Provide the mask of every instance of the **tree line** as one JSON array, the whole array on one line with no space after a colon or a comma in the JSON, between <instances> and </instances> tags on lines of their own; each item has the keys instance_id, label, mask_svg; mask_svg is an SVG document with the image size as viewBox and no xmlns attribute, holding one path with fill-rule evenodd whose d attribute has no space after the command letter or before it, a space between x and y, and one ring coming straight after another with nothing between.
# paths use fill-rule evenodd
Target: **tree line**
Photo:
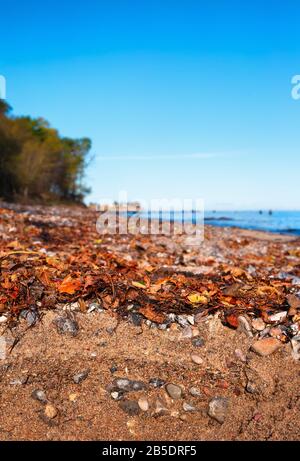
<instances>
[{"instance_id":1,"label":"tree line","mask_svg":"<svg viewBox=\"0 0 300 461\"><path fill-rule=\"evenodd\" d=\"M10 107L4 100L0 100L0 199L11 201L18 201L29 202L34 201L54 203L59 202L74 202L81 203L89 190L84 183L84 173L90 158L91 141L87 138L75 139L60 136L57 130L52 128L44 118L32 118L28 116L12 116Z\"/></svg>"}]
</instances>

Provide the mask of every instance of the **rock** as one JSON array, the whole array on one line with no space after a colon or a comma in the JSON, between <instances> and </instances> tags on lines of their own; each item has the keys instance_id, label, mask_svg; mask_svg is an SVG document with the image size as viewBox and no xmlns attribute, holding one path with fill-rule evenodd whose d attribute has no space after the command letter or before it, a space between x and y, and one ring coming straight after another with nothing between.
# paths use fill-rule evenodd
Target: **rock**
<instances>
[{"instance_id":1,"label":"rock","mask_svg":"<svg viewBox=\"0 0 300 461\"><path fill-rule=\"evenodd\" d=\"M194 363L199 365L203 363L203 359L198 355L195 354L191 354L191 359Z\"/></svg>"},{"instance_id":2,"label":"rock","mask_svg":"<svg viewBox=\"0 0 300 461\"><path fill-rule=\"evenodd\" d=\"M242 315L241 315L239 316L238 317L238 326L237 330L244 333L246 336L250 338L254 336L253 335L251 325L249 320L246 316Z\"/></svg>"},{"instance_id":3,"label":"rock","mask_svg":"<svg viewBox=\"0 0 300 461\"><path fill-rule=\"evenodd\" d=\"M152 378L149 380L149 384L156 388L163 387L166 383L165 381L159 378Z\"/></svg>"},{"instance_id":4,"label":"rock","mask_svg":"<svg viewBox=\"0 0 300 461\"><path fill-rule=\"evenodd\" d=\"M194 320L194 315L188 315L187 318L188 322L192 325L194 325L195 321Z\"/></svg>"},{"instance_id":5,"label":"rock","mask_svg":"<svg viewBox=\"0 0 300 461\"><path fill-rule=\"evenodd\" d=\"M278 339L272 338L264 338L262 339L257 341L252 344L251 349L259 355L262 356L267 356L273 353L277 350L282 346L282 344Z\"/></svg>"},{"instance_id":6,"label":"rock","mask_svg":"<svg viewBox=\"0 0 300 461\"><path fill-rule=\"evenodd\" d=\"M162 401L158 399L156 402L155 407L155 412L154 412L156 416L161 416L167 414L169 410L168 410Z\"/></svg>"},{"instance_id":7,"label":"rock","mask_svg":"<svg viewBox=\"0 0 300 461\"><path fill-rule=\"evenodd\" d=\"M183 315L178 315L176 318L176 319L180 326L184 327L188 327L189 326L189 322L186 317L182 316Z\"/></svg>"},{"instance_id":8,"label":"rock","mask_svg":"<svg viewBox=\"0 0 300 461\"><path fill-rule=\"evenodd\" d=\"M273 314L268 317L268 320L275 323L283 321L287 316L287 312L283 311L281 312L280 312Z\"/></svg>"},{"instance_id":9,"label":"rock","mask_svg":"<svg viewBox=\"0 0 300 461\"><path fill-rule=\"evenodd\" d=\"M195 387L191 387L189 390L190 394L195 397L200 397L202 395L200 390L199 389Z\"/></svg>"},{"instance_id":10,"label":"rock","mask_svg":"<svg viewBox=\"0 0 300 461\"><path fill-rule=\"evenodd\" d=\"M132 400L125 400L120 402L120 408L126 413L131 416L134 416L140 414L141 410L137 402Z\"/></svg>"},{"instance_id":11,"label":"rock","mask_svg":"<svg viewBox=\"0 0 300 461\"><path fill-rule=\"evenodd\" d=\"M178 386L174 384L171 383L166 385L166 390L168 394L172 399L176 400L181 398L182 396L182 391L181 387Z\"/></svg>"},{"instance_id":12,"label":"rock","mask_svg":"<svg viewBox=\"0 0 300 461\"><path fill-rule=\"evenodd\" d=\"M247 359L245 355L240 349L235 349L235 351L234 351L236 356L240 361L245 362L247 361Z\"/></svg>"},{"instance_id":13,"label":"rock","mask_svg":"<svg viewBox=\"0 0 300 461\"><path fill-rule=\"evenodd\" d=\"M299 336L295 336L291 339L292 353L292 357L296 360L300 360L300 334Z\"/></svg>"},{"instance_id":14,"label":"rock","mask_svg":"<svg viewBox=\"0 0 300 461\"><path fill-rule=\"evenodd\" d=\"M114 390L121 390L127 392L144 390L146 387L145 383L141 381L134 380L130 380L126 378L116 378L118 379L114 380L111 386Z\"/></svg>"},{"instance_id":15,"label":"rock","mask_svg":"<svg viewBox=\"0 0 300 461\"><path fill-rule=\"evenodd\" d=\"M252 320L252 327L257 331L263 331L265 329L265 325L264 321L260 318L256 318Z\"/></svg>"},{"instance_id":16,"label":"rock","mask_svg":"<svg viewBox=\"0 0 300 461\"><path fill-rule=\"evenodd\" d=\"M36 310L23 309L20 314L20 318L22 318L26 320L28 325L30 326L35 324L36 323L38 319L38 315Z\"/></svg>"},{"instance_id":17,"label":"rock","mask_svg":"<svg viewBox=\"0 0 300 461\"><path fill-rule=\"evenodd\" d=\"M84 380L86 379L90 371L89 369L87 370L85 370L74 375L73 378L74 383L79 384Z\"/></svg>"},{"instance_id":18,"label":"rock","mask_svg":"<svg viewBox=\"0 0 300 461\"><path fill-rule=\"evenodd\" d=\"M70 393L72 394L69 394L69 400L72 402L76 402L78 397L78 394L74 393Z\"/></svg>"},{"instance_id":19,"label":"rock","mask_svg":"<svg viewBox=\"0 0 300 461\"><path fill-rule=\"evenodd\" d=\"M12 385L23 385L27 383L28 379L27 375L22 377L13 379L14 380L11 380L9 384Z\"/></svg>"},{"instance_id":20,"label":"rock","mask_svg":"<svg viewBox=\"0 0 300 461\"><path fill-rule=\"evenodd\" d=\"M148 411L149 407L149 403L147 399L145 397L141 397L138 401L138 404L141 410L145 412Z\"/></svg>"},{"instance_id":21,"label":"rock","mask_svg":"<svg viewBox=\"0 0 300 461\"><path fill-rule=\"evenodd\" d=\"M190 326L186 326L188 327L185 327L182 331L180 335L180 339L189 339L193 337L193 331L191 327Z\"/></svg>"},{"instance_id":22,"label":"rock","mask_svg":"<svg viewBox=\"0 0 300 461\"><path fill-rule=\"evenodd\" d=\"M51 404L47 404L45 407L44 413L47 419L53 419L57 416L58 412L56 408Z\"/></svg>"},{"instance_id":23,"label":"rock","mask_svg":"<svg viewBox=\"0 0 300 461\"><path fill-rule=\"evenodd\" d=\"M110 371L112 374L116 372L118 370L117 366L112 366L110 369Z\"/></svg>"},{"instance_id":24,"label":"rock","mask_svg":"<svg viewBox=\"0 0 300 461\"><path fill-rule=\"evenodd\" d=\"M4 323L7 322L7 316L3 315L1 315L0 318L0 323Z\"/></svg>"},{"instance_id":25,"label":"rock","mask_svg":"<svg viewBox=\"0 0 300 461\"><path fill-rule=\"evenodd\" d=\"M259 393L259 390L257 386L254 382L250 381L248 381L246 386L246 390L248 393L255 394Z\"/></svg>"},{"instance_id":26,"label":"rock","mask_svg":"<svg viewBox=\"0 0 300 461\"><path fill-rule=\"evenodd\" d=\"M58 317L55 321L55 322L57 329L60 334L68 334L72 336L76 336L77 335L79 331L79 327L78 323L74 320L70 318L64 317Z\"/></svg>"},{"instance_id":27,"label":"rock","mask_svg":"<svg viewBox=\"0 0 300 461\"><path fill-rule=\"evenodd\" d=\"M209 416L217 421L221 424L223 424L225 420L229 404L228 399L224 397L214 397L214 398L210 400L209 404L208 413Z\"/></svg>"},{"instance_id":28,"label":"rock","mask_svg":"<svg viewBox=\"0 0 300 461\"><path fill-rule=\"evenodd\" d=\"M32 398L43 403L45 403L47 402L47 398L45 392L43 390L37 389L33 391L31 395Z\"/></svg>"},{"instance_id":29,"label":"rock","mask_svg":"<svg viewBox=\"0 0 300 461\"><path fill-rule=\"evenodd\" d=\"M112 391L110 395L111 395L111 397L115 400L120 400L122 399L124 395L124 391L120 390L118 391Z\"/></svg>"},{"instance_id":30,"label":"rock","mask_svg":"<svg viewBox=\"0 0 300 461\"><path fill-rule=\"evenodd\" d=\"M187 412L197 411L196 410L196 408L192 405L186 402L184 402L183 405L183 410Z\"/></svg>"},{"instance_id":31,"label":"rock","mask_svg":"<svg viewBox=\"0 0 300 461\"><path fill-rule=\"evenodd\" d=\"M192 339L192 345L195 347L202 347L205 343L203 339L201 338L196 338Z\"/></svg>"}]
</instances>

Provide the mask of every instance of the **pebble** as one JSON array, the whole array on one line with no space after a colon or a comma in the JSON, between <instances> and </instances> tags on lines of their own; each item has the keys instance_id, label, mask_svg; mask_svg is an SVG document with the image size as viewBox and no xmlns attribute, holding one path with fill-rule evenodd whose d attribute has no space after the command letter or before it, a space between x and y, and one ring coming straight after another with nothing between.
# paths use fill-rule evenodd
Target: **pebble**
<instances>
[{"instance_id":1,"label":"pebble","mask_svg":"<svg viewBox=\"0 0 300 461\"><path fill-rule=\"evenodd\" d=\"M110 369L110 371L112 374L116 372L118 370L117 366L112 366Z\"/></svg>"},{"instance_id":2,"label":"pebble","mask_svg":"<svg viewBox=\"0 0 300 461\"><path fill-rule=\"evenodd\" d=\"M246 336L250 338L254 336L253 335L251 325L249 319L245 316L242 315L238 316L238 326L237 330L243 332Z\"/></svg>"},{"instance_id":3,"label":"pebble","mask_svg":"<svg viewBox=\"0 0 300 461\"><path fill-rule=\"evenodd\" d=\"M181 387L178 386L174 384L171 383L166 385L166 390L168 394L172 399L176 400L181 398L182 396L182 391Z\"/></svg>"},{"instance_id":4,"label":"pebble","mask_svg":"<svg viewBox=\"0 0 300 461\"><path fill-rule=\"evenodd\" d=\"M57 416L58 412L56 408L51 404L47 404L44 411L45 415L48 419L53 419Z\"/></svg>"},{"instance_id":5,"label":"pebble","mask_svg":"<svg viewBox=\"0 0 300 461\"><path fill-rule=\"evenodd\" d=\"M145 397L141 397L138 401L138 404L141 410L145 412L148 411L149 407L149 403L147 399Z\"/></svg>"},{"instance_id":6,"label":"pebble","mask_svg":"<svg viewBox=\"0 0 300 461\"><path fill-rule=\"evenodd\" d=\"M158 399L156 402L155 407L155 414L159 416L162 415L164 415L168 413L168 410L162 401Z\"/></svg>"},{"instance_id":7,"label":"pebble","mask_svg":"<svg viewBox=\"0 0 300 461\"><path fill-rule=\"evenodd\" d=\"M47 402L47 398L45 392L43 390L37 389L33 391L31 395L34 399L43 403L45 403Z\"/></svg>"},{"instance_id":8,"label":"pebble","mask_svg":"<svg viewBox=\"0 0 300 461\"><path fill-rule=\"evenodd\" d=\"M73 379L74 383L79 384L84 380L86 379L90 371L91 370L85 370L83 371L78 373L73 376Z\"/></svg>"},{"instance_id":9,"label":"pebble","mask_svg":"<svg viewBox=\"0 0 300 461\"><path fill-rule=\"evenodd\" d=\"M192 405L186 402L184 402L183 405L183 410L187 412L196 411L196 408Z\"/></svg>"},{"instance_id":10,"label":"pebble","mask_svg":"<svg viewBox=\"0 0 300 461\"><path fill-rule=\"evenodd\" d=\"M190 394L195 397L200 397L201 395L201 391L197 388L195 387L191 387L189 390Z\"/></svg>"},{"instance_id":11,"label":"pebble","mask_svg":"<svg viewBox=\"0 0 300 461\"><path fill-rule=\"evenodd\" d=\"M79 331L79 327L78 323L74 320L69 318L63 317L58 317L55 321L56 326L59 333L62 334L68 334L72 336L76 336L77 335Z\"/></svg>"},{"instance_id":12,"label":"pebble","mask_svg":"<svg viewBox=\"0 0 300 461\"><path fill-rule=\"evenodd\" d=\"M221 424L223 424L225 420L228 408L229 403L227 398L221 397L214 397L214 398L210 400L209 405L208 411L208 415L217 421Z\"/></svg>"},{"instance_id":13,"label":"pebble","mask_svg":"<svg viewBox=\"0 0 300 461\"><path fill-rule=\"evenodd\" d=\"M112 383L112 387L117 389L118 390L122 390L126 392L135 391L139 391L145 389L146 387L145 383L141 381L134 380L130 380L126 378L118 378Z\"/></svg>"},{"instance_id":14,"label":"pebble","mask_svg":"<svg viewBox=\"0 0 300 461\"><path fill-rule=\"evenodd\" d=\"M28 325L30 326L35 324L37 322L38 318L37 312L35 310L31 310L25 309L21 311L20 316L22 318L26 320Z\"/></svg>"},{"instance_id":15,"label":"pebble","mask_svg":"<svg viewBox=\"0 0 300 461\"><path fill-rule=\"evenodd\" d=\"M292 351L292 357L296 360L300 360L300 335L296 336L294 336L291 341Z\"/></svg>"},{"instance_id":16,"label":"pebble","mask_svg":"<svg viewBox=\"0 0 300 461\"><path fill-rule=\"evenodd\" d=\"M131 416L134 416L140 414L141 410L137 402L132 400L125 400L120 402L120 408L126 413Z\"/></svg>"},{"instance_id":17,"label":"pebble","mask_svg":"<svg viewBox=\"0 0 300 461\"><path fill-rule=\"evenodd\" d=\"M260 318L256 318L252 320L252 325L255 330L259 331L263 331L265 329L265 325L264 321Z\"/></svg>"},{"instance_id":18,"label":"pebble","mask_svg":"<svg viewBox=\"0 0 300 461\"><path fill-rule=\"evenodd\" d=\"M188 326L184 328L181 333L180 338L183 339L189 339L193 337L193 331L191 327L189 326Z\"/></svg>"},{"instance_id":19,"label":"pebble","mask_svg":"<svg viewBox=\"0 0 300 461\"><path fill-rule=\"evenodd\" d=\"M235 349L235 351L234 351L236 356L240 361L245 362L247 361L247 359L244 353L239 349Z\"/></svg>"},{"instance_id":20,"label":"pebble","mask_svg":"<svg viewBox=\"0 0 300 461\"><path fill-rule=\"evenodd\" d=\"M281 312L280 312L273 314L268 317L268 320L271 322L280 322L284 320L287 316L287 312L283 311Z\"/></svg>"},{"instance_id":21,"label":"pebble","mask_svg":"<svg viewBox=\"0 0 300 461\"><path fill-rule=\"evenodd\" d=\"M28 379L28 377L26 376L20 378L16 378L10 381L10 385L22 385L26 384L26 383Z\"/></svg>"},{"instance_id":22,"label":"pebble","mask_svg":"<svg viewBox=\"0 0 300 461\"><path fill-rule=\"evenodd\" d=\"M115 400L120 400L122 399L124 395L124 391L115 391L111 392L111 397Z\"/></svg>"},{"instance_id":23,"label":"pebble","mask_svg":"<svg viewBox=\"0 0 300 461\"><path fill-rule=\"evenodd\" d=\"M149 384L156 388L163 387L166 383L165 381L159 378L152 378L149 380Z\"/></svg>"},{"instance_id":24,"label":"pebble","mask_svg":"<svg viewBox=\"0 0 300 461\"><path fill-rule=\"evenodd\" d=\"M282 344L278 339L272 338L264 338L253 343L251 347L251 349L259 355L262 356L267 356L273 353L279 349L282 345Z\"/></svg>"},{"instance_id":25,"label":"pebble","mask_svg":"<svg viewBox=\"0 0 300 461\"><path fill-rule=\"evenodd\" d=\"M189 324L189 322L186 317L182 316L183 315L178 315L176 318L176 319L180 326L185 327L187 327Z\"/></svg>"},{"instance_id":26,"label":"pebble","mask_svg":"<svg viewBox=\"0 0 300 461\"><path fill-rule=\"evenodd\" d=\"M205 343L203 339L201 338L196 338L192 339L192 345L195 347L202 347Z\"/></svg>"},{"instance_id":27,"label":"pebble","mask_svg":"<svg viewBox=\"0 0 300 461\"><path fill-rule=\"evenodd\" d=\"M191 354L191 359L194 363L199 365L203 363L203 359L199 356L195 354Z\"/></svg>"},{"instance_id":28,"label":"pebble","mask_svg":"<svg viewBox=\"0 0 300 461\"><path fill-rule=\"evenodd\" d=\"M7 317L5 315L1 315L0 318L0 323L4 323L7 322Z\"/></svg>"},{"instance_id":29,"label":"pebble","mask_svg":"<svg viewBox=\"0 0 300 461\"><path fill-rule=\"evenodd\" d=\"M74 393L70 393L72 394L69 394L69 400L72 402L76 402L77 398L78 398L78 394Z\"/></svg>"}]
</instances>

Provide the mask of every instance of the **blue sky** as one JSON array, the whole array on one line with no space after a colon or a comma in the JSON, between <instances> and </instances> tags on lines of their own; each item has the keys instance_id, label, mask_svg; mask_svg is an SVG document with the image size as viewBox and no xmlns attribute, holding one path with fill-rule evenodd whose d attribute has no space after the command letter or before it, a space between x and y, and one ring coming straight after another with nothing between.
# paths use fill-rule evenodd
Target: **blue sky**
<instances>
[{"instance_id":1,"label":"blue sky","mask_svg":"<svg viewBox=\"0 0 300 461\"><path fill-rule=\"evenodd\" d=\"M87 201L98 201L104 198L118 199L119 190L127 190L129 199L174 198L204 198L207 209L255 209L259 208L300 209L299 179L300 165L299 147L300 101L291 98L291 78L300 72L300 4L296 1L279 2L275 1L216 1L212 2L164 0L124 1L68 1L6 1L1 6L0 55L0 73L6 77L8 102L13 105L14 113L45 117L64 135L75 137L89 136L92 140L95 159L87 173L87 183L94 189Z\"/></svg>"}]
</instances>

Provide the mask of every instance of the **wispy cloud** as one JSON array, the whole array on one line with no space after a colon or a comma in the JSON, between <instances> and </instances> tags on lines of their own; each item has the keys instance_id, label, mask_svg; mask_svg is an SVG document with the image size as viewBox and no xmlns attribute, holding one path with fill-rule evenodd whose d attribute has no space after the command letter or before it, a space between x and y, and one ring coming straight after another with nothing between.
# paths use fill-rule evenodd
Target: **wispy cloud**
<instances>
[{"instance_id":1,"label":"wispy cloud","mask_svg":"<svg viewBox=\"0 0 300 461\"><path fill-rule=\"evenodd\" d=\"M161 154L153 155L155 154L147 155L101 155L97 156L98 160L118 161L123 160L127 161L128 160L136 161L159 160L174 160L197 159L208 159L227 156L231 153L219 152L211 153L207 153L203 152L203 153L179 154Z\"/></svg>"}]
</instances>

